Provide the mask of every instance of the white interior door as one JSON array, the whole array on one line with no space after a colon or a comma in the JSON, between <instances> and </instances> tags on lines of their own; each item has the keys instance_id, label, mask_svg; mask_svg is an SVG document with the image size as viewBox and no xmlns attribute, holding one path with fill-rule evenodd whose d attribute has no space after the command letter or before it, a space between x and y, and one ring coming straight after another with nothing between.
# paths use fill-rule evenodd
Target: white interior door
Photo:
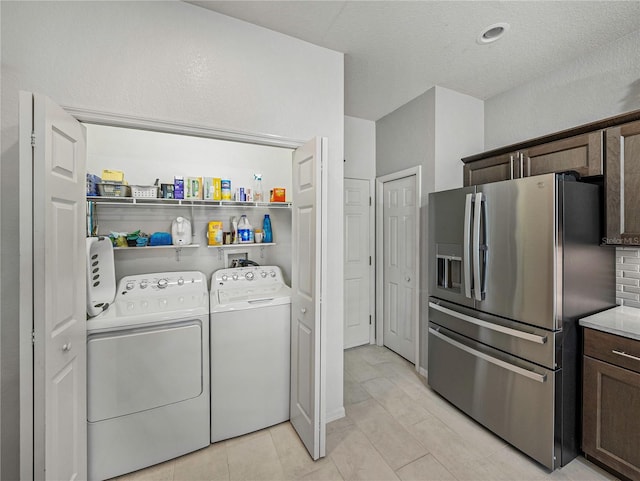
<instances>
[{"instance_id":1,"label":"white interior door","mask_svg":"<svg viewBox=\"0 0 640 481\"><path fill-rule=\"evenodd\" d=\"M322 342L321 309L322 264L321 253L322 160L326 152L326 139L315 138L296 150L293 155L293 190L292 247L293 253L292 268L291 359L291 382L290 421L314 460L325 455L325 425L322 398L323 383L321 366L323 362L321 349L326 344Z\"/></svg>"},{"instance_id":2,"label":"white interior door","mask_svg":"<svg viewBox=\"0 0 640 481\"><path fill-rule=\"evenodd\" d=\"M416 224L418 220L416 213L417 194L415 174L383 183L383 188L383 333L384 345L410 361L416 362L417 308L417 234Z\"/></svg>"},{"instance_id":3,"label":"white interior door","mask_svg":"<svg viewBox=\"0 0 640 481\"><path fill-rule=\"evenodd\" d=\"M20 159L32 163L32 229L33 249L32 266L33 272L32 295L34 340L33 349L33 419L34 479L68 480L87 479L86 384L86 319L85 250L86 135L84 126L46 97L35 94L21 96L21 102L32 99L32 106L28 110L21 107L21 113L33 113L32 126L32 159Z\"/></svg>"},{"instance_id":4,"label":"white interior door","mask_svg":"<svg viewBox=\"0 0 640 481\"><path fill-rule=\"evenodd\" d=\"M372 283L371 274L372 269L370 244L371 236L370 227L371 199L369 181L364 179L354 179L344 178L344 234L345 238L344 251L344 349L365 344L370 342L372 312L371 307L371 287Z\"/></svg>"}]
</instances>

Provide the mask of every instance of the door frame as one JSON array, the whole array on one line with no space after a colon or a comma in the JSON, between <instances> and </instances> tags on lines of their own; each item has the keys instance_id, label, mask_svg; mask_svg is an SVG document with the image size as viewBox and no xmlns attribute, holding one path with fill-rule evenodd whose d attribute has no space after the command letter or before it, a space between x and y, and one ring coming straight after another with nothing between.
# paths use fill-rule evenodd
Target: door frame
<instances>
[{"instance_id":1,"label":"door frame","mask_svg":"<svg viewBox=\"0 0 640 481\"><path fill-rule=\"evenodd\" d=\"M415 232L414 253L415 263L413 273L416 284L416 294L413 307L416 314L414 322L415 342L415 369L419 370L420 360L419 348L420 344L419 326L420 314L419 310L420 300L420 217L422 182L421 175L421 165L412 167L376 178L376 223L375 227L376 257L376 266L380 266L376 271L376 317L376 337L378 346L382 346L384 341L384 329L383 325L384 311L384 287L383 283L384 257L384 231L383 224L384 202L383 188L385 183L408 177L415 176L416 187L414 200L415 210Z\"/></svg>"},{"instance_id":2,"label":"door frame","mask_svg":"<svg viewBox=\"0 0 640 481\"><path fill-rule=\"evenodd\" d=\"M41 464L44 468L44 459L34 459L34 390L34 352L33 325L34 321L33 310L33 243L20 241L19 318L20 428L20 479L34 479L34 464ZM19 164L19 233L19 239L33 239L33 162L21 162ZM19 91L19 159L32 158L31 134L34 124L26 122L29 117L33 122L32 92ZM30 112L23 110L28 104ZM43 431L39 431L39 435L44 435Z\"/></svg>"},{"instance_id":3,"label":"door frame","mask_svg":"<svg viewBox=\"0 0 640 481\"><path fill-rule=\"evenodd\" d=\"M346 179L367 181L369 186L369 197L371 201L369 205L369 251L371 258L371 262L369 272L369 311L372 321L376 321L376 304L375 300L376 286L376 280L375 276L377 261L377 256L375 252L376 246L376 235L375 226L376 218L375 216L376 206L375 179L348 177L343 178ZM369 344L376 344L376 322L371 322L369 328ZM345 321L343 318L343 325Z\"/></svg>"},{"instance_id":4,"label":"door frame","mask_svg":"<svg viewBox=\"0 0 640 481\"><path fill-rule=\"evenodd\" d=\"M34 368L33 313L33 251L31 242L20 242L20 295L19 333L20 431L20 479L33 479L38 466L44 468L44 461L34 449L34 440L36 436L44 436L44 426L37 426L34 422L35 409L39 407L33 397ZM180 123L162 120L76 108L62 105L63 110L82 123L147 130L246 143L295 149L303 145L305 141L273 135L213 128L196 124ZM20 202L20 238L29 240L33 238L32 169L31 163L20 162L19 170ZM31 147L30 134L33 127L25 122L19 124L19 154L22 159L24 155L31 156ZM320 367L323 380L326 372L326 335L327 325L326 310L321 310L320 329L321 340ZM327 214L323 212L323 228L321 252L323 260L322 290L326 293ZM325 411L326 381L321 384L321 419L325 419ZM20 91L19 98L30 98L31 92ZM327 201L326 182L323 191L323 202Z\"/></svg>"}]
</instances>

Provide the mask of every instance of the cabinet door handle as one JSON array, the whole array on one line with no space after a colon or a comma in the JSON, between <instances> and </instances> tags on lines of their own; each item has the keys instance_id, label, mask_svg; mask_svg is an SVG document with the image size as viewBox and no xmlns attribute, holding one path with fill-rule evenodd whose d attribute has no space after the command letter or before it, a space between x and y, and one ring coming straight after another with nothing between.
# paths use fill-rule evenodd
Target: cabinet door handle
<instances>
[{"instance_id":1,"label":"cabinet door handle","mask_svg":"<svg viewBox=\"0 0 640 481\"><path fill-rule=\"evenodd\" d=\"M612 353L620 356L638 361L640 361L640 357L639 357L625 353L625 352L617 350L613 349L615 350L612 350Z\"/></svg>"},{"instance_id":2,"label":"cabinet door handle","mask_svg":"<svg viewBox=\"0 0 640 481\"><path fill-rule=\"evenodd\" d=\"M510 155L510 169L511 179L514 179L514 162L513 155Z\"/></svg>"},{"instance_id":3,"label":"cabinet door handle","mask_svg":"<svg viewBox=\"0 0 640 481\"><path fill-rule=\"evenodd\" d=\"M519 153L520 165L520 177L524 177L524 167L523 163L524 155L523 153Z\"/></svg>"}]
</instances>

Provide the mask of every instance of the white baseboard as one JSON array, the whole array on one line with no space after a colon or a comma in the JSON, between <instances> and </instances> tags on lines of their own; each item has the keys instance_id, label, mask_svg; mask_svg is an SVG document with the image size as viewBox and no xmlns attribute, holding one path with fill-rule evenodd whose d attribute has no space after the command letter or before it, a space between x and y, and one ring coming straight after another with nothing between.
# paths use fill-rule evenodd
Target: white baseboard
<instances>
[{"instance_id":1,"label":"white baseboard","mask_svg":"<svg viewBox=\"0 0 640 481\"><path fill-rule=\"evenodd\" d=\"M326 423L329 423L336 420L340 419L346 416L346 413L344 407L341 407L330 413L327 413L326 419Z\"/></svg>"},{"instance_id":2,"label":"white baseboard","mask_svg":"<svg viewBox=\"0 0 640 481\"><path fill-rule=\"evenodd\" d=\"M420 367L419 370L419 374L425 378L425 380L428 376L428 371L422 367Z\"/></svg>"}]
</instances>

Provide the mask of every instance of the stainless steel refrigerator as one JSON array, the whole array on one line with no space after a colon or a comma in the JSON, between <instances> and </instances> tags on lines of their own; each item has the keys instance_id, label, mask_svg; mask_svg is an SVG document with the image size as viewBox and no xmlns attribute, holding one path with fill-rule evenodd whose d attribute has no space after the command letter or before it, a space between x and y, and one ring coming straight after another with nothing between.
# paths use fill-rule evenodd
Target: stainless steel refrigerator
<instances>
[{"instance_id":1,"label":"stainless steel refrigerator","mask_svg":"<svg viewBox=\"0 0 640 481\"><path fill-rule=\"evenodd\" d=\"M429 264L428 383L434 390L484 426L551 470L565 465L578 454L580 437L580 346L577 319L615 305L615 249L600 246L601 203L597 186L579 182L569 175L549 174L434 193L429 196Z\"/></svg>"}]
</instances>

